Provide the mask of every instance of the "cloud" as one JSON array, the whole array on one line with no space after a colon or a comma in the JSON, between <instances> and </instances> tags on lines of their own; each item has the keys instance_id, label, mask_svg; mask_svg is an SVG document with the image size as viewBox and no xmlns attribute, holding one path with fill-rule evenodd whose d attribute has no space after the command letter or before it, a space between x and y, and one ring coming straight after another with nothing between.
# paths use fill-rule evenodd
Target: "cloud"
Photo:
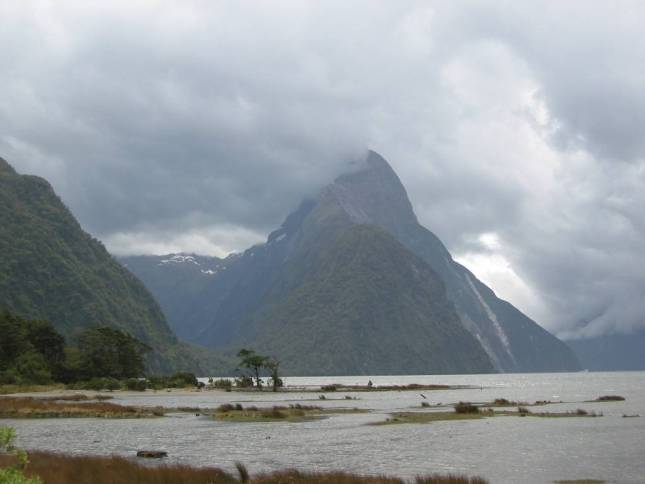
<instances>
[{"instance_id":1,"label":"cloud","mask_svg":"<svg viewBox=\"0 0 645 484\"><path fill-rule=\"evenodd\" d=\"M455 255L495 289L549 329L569 338L645 327L645 307L639 302L645 289L641 251L645 238L645 138L641 134L645 118L645 53L639 48L644 7L641 2L449 2L288 2L227 3L195 1L3 2L0 7L0 154L21 171L47 177L84 226L116 253L191 251L221 255L259 241L306 195L314 193L369 147L381 152L400 174L421 221L440 236Z\"/></svg>"}]
</instances>

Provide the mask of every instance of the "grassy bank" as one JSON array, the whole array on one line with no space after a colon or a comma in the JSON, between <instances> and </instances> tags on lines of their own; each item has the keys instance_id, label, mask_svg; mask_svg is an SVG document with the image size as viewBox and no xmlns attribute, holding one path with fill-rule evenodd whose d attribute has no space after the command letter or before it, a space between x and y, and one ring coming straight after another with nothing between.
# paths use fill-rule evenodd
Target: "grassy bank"
<instances>
[{"instance_id":1,"label":"grassy bank","mask_svg":"<svg viewBox=\"0 0 645 484\"><path fill-rule=\"evenodd\" d=\"M309 406L298 404L286 406L277 406L262 408L251 406L245 407L240 404L225 404L217 408L211 415L218 420L222 420L238 422L273 422L280 421L297 422L311 420L321 418L331 414L354 413L364 413L369 410L353 408L324 408L317 406Z\"/></svg>"},{"instance_id":2,"label":"grassy bank","mask_svg":"<svg viewBox=\"0 0 645 484\"><path fill-rule=\"evenodd\" d=\"M121 406L113 403L101 401L93 401L86 396L65 396L61 397L46 397L42 398L28 397L0 397L0 418L90 418L94 417L107 418L145 418L162 416L165 410L160 407L154 408Z\"/></svg>"},{"instance_id":3,"label":"grassy bank","mask_svg":"<svg viewBox=\"0 0 645 484\"><path fill-rule=\"evenodd\" d=\"M182 465L143 466L134 461L121 457L106 457L72 456L42 452L30 452L30 463L25 473L29 476L38 476L47 484L68 484L72 482L76 484L158 484L162 483L185 484L237 484L241 482L252 484L403 484L407 481L395 477L379 476L364 476L340 472L318 473L291 470L251 475L241 466L237 476L215 468L198 468ZM419 484L487 484L486 480L477 477L428 475L410 481ZM0 468L14 464L12 456L0 455Z\"/></svg>"},{"instance_id":4,"label":"grassy bank","mask_svg":"<svg viewBox=\"0 0 645 484\"><path fill-rule=\"evenodd\" d=\"M574 411L560 412L531 412L527 407L519 407L515 410L496 410L482 406L475 405L468 402L461 402L454 404L454 412L441 412L435 411L401 412L393 413L384 421L370 423L369 425L415 424L423 424L440 421L468 420L479 419L489 417L508 416L529 417L552 418L591 417L600 417L603 413L589 412L583 409L578 409Z\"/></svg>"}]
</instances>

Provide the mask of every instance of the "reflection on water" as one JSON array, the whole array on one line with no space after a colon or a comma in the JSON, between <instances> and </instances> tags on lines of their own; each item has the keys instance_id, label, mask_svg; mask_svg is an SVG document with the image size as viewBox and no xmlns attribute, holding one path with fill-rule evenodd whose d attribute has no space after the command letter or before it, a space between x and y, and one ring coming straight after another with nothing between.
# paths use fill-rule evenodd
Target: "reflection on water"
<instances>
[{"instance_id":1,"label":"reflection on water","mask_svg":"<svg viewBox=\"0 0 645 484\"><path fill-rule=\"evenodd\" d=\"M245 463L252 472L290 467L315 470L346 470L363 473L385 473L405 477L434 472L458 472L481 475L496 483L551 482L556 479L596 478L616 482L645 482L645 372L619 373L519 374L432 376L287 378L287 385L304 386L332 383L365 384L370 378L375 385L421 383L472 385L474 389L412 392L327 393L328 400L319 400L316 393L251 393L199 392L181 395L171 393L115 395L117 404L214 407L226 402L251 402L262 407L288 401L292 403L314 401L322 406L351 406L373 409L372 413L339 415L327 419L298 423L242 423L220 422L190 414L179 414L164 418L144 420L60 419L0 421L17 428L20 446L61 452L133 455L138 448L167 450L170 462L217 466L232 470L236 460ZM548 411L561 411L581 408L605 413L603 418L548 419L504 417L465 421L439 422L423 425L366 426L365 423L384 419L388 412L421 407L421 392L431 404L461 401L482 402L501 397L516 401L561 400L569 403L550 405ZM625 402L603 403L580 403L607 394L617 394L627 397ZM641 418L622 419L622 414L641 414ZM343 400L346 394L360 400Z\"/></svg>"}]
</instances>

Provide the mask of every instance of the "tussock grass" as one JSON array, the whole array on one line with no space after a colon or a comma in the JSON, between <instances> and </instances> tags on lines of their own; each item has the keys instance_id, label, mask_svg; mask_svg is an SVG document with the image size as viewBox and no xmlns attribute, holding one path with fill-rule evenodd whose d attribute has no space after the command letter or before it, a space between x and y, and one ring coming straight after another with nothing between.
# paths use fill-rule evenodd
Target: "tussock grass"
<instances>
[{"instance_id":1,"label":"tussock grass","mask_svg":"<svg viewBox=\"0 0 645 484\"><path fill-rule=\"evenodd\" d=\"M0 397L0 418L61 418L92 417L115 418L139 418L164 416L164 409L160 407L148 408L123 406L108 402L85 401L83 397L67 400L51 397L40 398L32 397Z\"/></svg>"},{"instance_id":2,"label":"tussock grass","mask_svg":"<svg viewBox=\"0 0 645 484\"><path fill-rule=\"evenodd\" d=\"M621 401L625 401L625 397L624 397L617 395L605 395L599 397L594 401L599 402L608 402Z\"/></svg>"},{"instance_id":3,"label":"tussock grass","mask_svg":"<svg viewBox=\"0 0 645 484\"><path fill-rule=\"evenodd\" d=\"M369 425L374 425L378 426L382 425L403 424L424 424L439 421L470 420L483 418L490 414L486 412L476 413L438 412L399 412L391 414L391 416L384 421L370 423Z\"/></svg>"},{"instance_id":4,"label":"tussock grass","mask_svg":"<svg viewBox=\"0 0 645 484\"><path fill-rule=\"evenodd\" d=\"M145 466L126 458L114 456L108 457L74 456L43 452L31 452L29 465L26 472L27 476L38 476L47 484L132 484L238 484L243 481L252 484L403 484L407 482L399 478L384 476L364 476L343 472L308 472L289 470L251 475L242 464L237 464L239 477L216 468L198 468L182 465ZM445 476L434 474L426 476L418 476L413 483L418 484L489 484L484 478L459 475L449 475ZM15 463L11 456L0 455L0 468Z\"/></svg>"},{"instance_id":5,"label":"tussock grass","mask_svg":"<svg viewBox=\"0 0 645 484\"><path fill-rule=\"evenodd\" d=\"M589 412L589 411L582 409L576 409L575 411L557 412L532 412L523 407L519 407L516 412L510 411L501 411L493 412L490 416L519 416L524 417L528 416L532 417L549 418L559 418L582 417L599 417L603 416L603 413L597 413L594 411Z\"/></svg>"},{"instance_id":6,"label":"tussock grass","mask_svg":"<svg viewBox=\"0 0 645 484\"><path fill-rule=\"evenodd\" d=\"M456 413L461 414L476 414L480 412L480 408L474 405L469 402L461 402L461 401L454 405L454 409Z\"/></svg>"},{"instance_id":7,"label":"tussock grass","mask_svg":"<svg viewBox=\"0 0 645 484\"><path fill-rule=\"evenodd\" d=\"M487 417L508 416L552 418L573 417L602 417L603 413L589 412L583 409L577 409L576 411L560 412L544 412L534 413L525 407L518 407L516 411L504 410L496 411L490 408L483 410L476 406L467 402L460 402L454 406L454 412L439 412L435 411L425 412L403 412L393 413L384 421L370 423L367 425L384 425L414 423L418 424L422 424L440 421L467 420L478 419Z\"/></svg>"},{"instance_id":8,"label":"tussock grass","mask_svg":"<svg viewBox=\"0 0 645 484\"><path fill-rule=\"evenodd\" d=\"M287 406L276 406L263 408L259 408L255 406L244 407L240 404L225 404L219 406L212 415L215 419L239 422L255 422L288 421L293 422L309 420L320 418L330 414L353 413L360 413L367 412L367 410L355 408L351 409L347 408L324 408L317 406L310 406L298 404L294 404Z\"/></svg>"},{"instance_id":9,"label":"tussock grass","mask_svg":"<svg viewBox=\"0 0 645 484\"><path fill-rule=\"evenodd\" d=\"M106 457L72 456L43 452L29 452L30 463L24 473L29 476L38 476L47 484L124 484L128 483L149 484L171 483L176 484L232 484L240 482L229 474L219 469L211 468L195 468L183 465L144 466L123 457ZM12 459L7 456L0 456L0 466L11 465Z\"/></svg>"},{"instance_id":10,"label":"tussock grass","mask_svg":"<svg viewBox=\"0 0 645 484\"><path fill-rule=\"evenodd\" d=\"M14 394L21 393L26 393L47 392L57 390L65 390L65 384L39 385L17 385L9 384L7 385L0 385L0 395Z\"/></svg>"}]
</instances>

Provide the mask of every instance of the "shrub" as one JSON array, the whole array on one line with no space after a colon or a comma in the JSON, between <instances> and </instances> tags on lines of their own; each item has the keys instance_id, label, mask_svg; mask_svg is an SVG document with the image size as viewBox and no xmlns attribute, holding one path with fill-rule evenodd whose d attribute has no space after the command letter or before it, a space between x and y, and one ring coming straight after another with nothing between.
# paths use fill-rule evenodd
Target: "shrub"
<instances>
[{"instance_id":1,"label":"shrub","mask_svg":"<svg viewBox=\"0 0 645 484\"><path fill-rule=\"evenodd\" d=\"M253 384L253 380L250 376L246 375L241 375L235 379L235 386L239 388L248 388L253 387L254 383Z\"/></svg>"},{"instance_id":2,"label":"shrub","mask_svg":"<svg viewBox=\"0 0 645 484\"><path fill-rule=\"evenodd\" d=\"M588 412L586 410L578 408L575 413L577 414L575 415L583 416L588 415Z\"/></svg>"},{"instance_id":3,"label":"shrub","mask_svg":"<svg viewBox=\"0 0 645 484\"><path fill-rule=\"evenodd\" d=\"M14 428L0 426L0 453L14 455L17 461L17 465L8 468L0 469L0 483L13 484L40 484L42 481L38 478L27 478L22 472L28 464L28 456L23 450L15 448L13 444L16 436Z\"/></svg>"},{"instance_id":4,"label":"shrub","mask_svg":"<svg viewBox=\"0 0 645 484\"><path fill-rule=\"evenodd\" d=\"M263 418L283 419L287 417L287 415L284 411L283 412L284 408L275 406L270 409L262 410L260 414Z\"/></svg>"},{"instance_id":5,"label":"shrub","mask_svg":"<svg viewBox=\"0 0 645 484\"><path fill-rule=\"evenodd\" d=\"M329 385L325 385L321 386L321 391L328 392L333 392L337 391L337 385L335 384L331 384Z\"/></svg>"},{"instance_id":6,"label":"shrub","mask_svg":"<svg viewBox=\"0 0 645 484\"><path fill-rule=\"evenodd\" d=\"M479 408L476 406L468 402L460 402L454 405L454 409L456 413L464 414L467 413L479 413Z\"/></svg>"},{"instance_id":7,"label":"shrub","mask_svg":"<svg viewBox=\"0 0 645 484\"><path fill-rule=\"evenodd\" d=\"M217 413L218 412L229 412L235 410L235 406L231 404L223 404L216 408Z\"/></svg>"},{"instance_id":8,"label":"shrub","mask_svg":"<svg viewBox=\"0 0 645 484\"><path fill-rule=\"evenodd\" d=\"M521 407L521 406L517 408L518 413L525 415L525 414L529 414L531 412L525 407Z\"/></svg>"},{"instance_id":9,"label":"shrub","mask_svg":"<svg viewBox=\"0 0 645 484\"><path fill-rule=\"evenodd\" d=\"M148 384L146 380L145 379L129 378L131 379L126 380L125 385L126 388L131 391L145 391L147 388Z\"/></svg>"},{"instance_id":10,"label":"shrub","mask_svg":"<svg viewBox=\"0 0 645 484\"><path fill-rule=\"evenodd\" d=\"M177 372L170 377L170 381L176 388L191 387L189 386L198 387L199 382L194 374L189 372Z\"/></svg>"},{"instance_id":11,"label":"shrub","mask_svg":"<svg viewBox=\"0 0 645 484\"><path fill-rule=\"evenodd\" d=\"M212 381L211 385L215 388L226 389L231 389L233 383L230 379L222 378L221 378L216 380Z\"/></svg>"},{"instance_id":12,"label":"shrub","mask_svg":"<svg viewBox=\"0 0 645 484\"><path fill-rule=\"evenodd\" d=\"M421 401L421 406L424 407L430 407L430 406L429 402L423 401L422 403Z\"/></svg>"},{"instance_id":13,"label":"shrub","mask_svg":"<svg viewBox=\"0 0 645 484\"><path fill-rule=\"evenodd\" d=\"M109 391L117 390L122 388L121 383L117 380L113 378L93 378L90 380L76 383L69 385L69 388L75 389L99 391L104 390L111 390Z\"/></svg>"}]
</instances>

